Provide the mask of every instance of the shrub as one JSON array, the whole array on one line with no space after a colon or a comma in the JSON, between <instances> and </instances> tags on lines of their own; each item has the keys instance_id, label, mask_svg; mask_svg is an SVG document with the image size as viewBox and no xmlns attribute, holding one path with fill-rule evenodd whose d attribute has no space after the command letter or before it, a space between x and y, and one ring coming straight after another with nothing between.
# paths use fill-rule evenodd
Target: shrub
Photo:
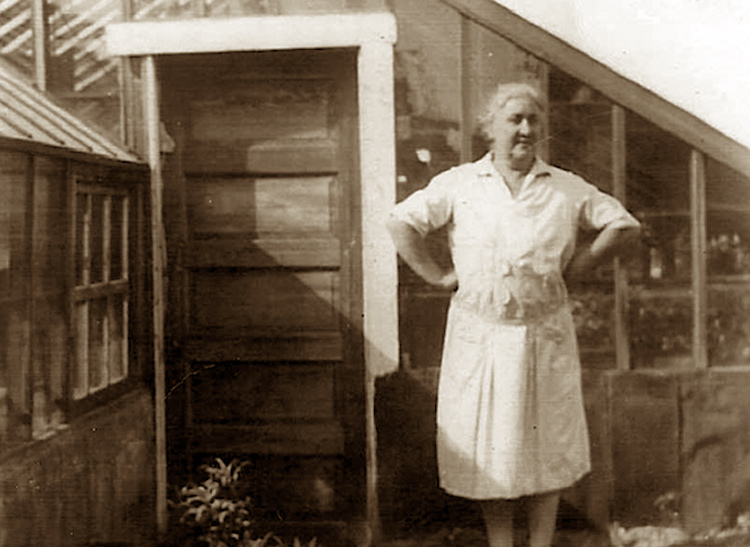
<instances>
[{"instance_id":1,"label":"shrub","mask_svg":"<svg viewBox=\"0 0 750 547\"><path fill-rule=\"evenodd\" d=\"M172 508L180 512L179 523L188 529L194 545L205 547L286 547L285 543L272 531L258 536L253 528L256 523L253 516L256 511L249 496L241 497L237 488L241 471L249 463L233 460L228 464L218 457L215 465L205 465L200 468L208 474L208 478L201 484L193 484L182 487ZM292 547L317 547L317 540L313 539L305 545L296 537Z\"/></svg>"}]
</instances>

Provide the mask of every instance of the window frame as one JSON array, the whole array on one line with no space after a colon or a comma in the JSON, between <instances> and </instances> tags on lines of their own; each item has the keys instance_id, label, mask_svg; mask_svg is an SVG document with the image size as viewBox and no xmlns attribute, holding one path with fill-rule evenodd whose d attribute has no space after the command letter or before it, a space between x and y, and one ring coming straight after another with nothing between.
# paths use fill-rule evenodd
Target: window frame
<instances>
[{"instance_id":1,"label":"window frame","mask_svg":"<svg viewBox=\"0 0 750 547\"><path fill-rule=\"evenodd\" d=\"M68 220L68 303L70 358L66 372L67 424L79 416L112 401L130 391L146 378L145 357L146 353L146 337L151 325L137 319L144 316L146 294L145 283L147 267L144 228L146 224L144 185L148 183L148 174L135 178L129 171L85 165L72 168L69 178ZM78 372L78 345L81 341L77 326L76 306L81 303L115 296L123 296L123 306L127 311L127 319L122 321L122 354L124 375L81 396L76 396L75 376ZM123 206L122 250L121 257L123 263L121 278L82 285L77 280L76 261L78 257L78 199L80 189L91 194L124 197L128 206ZM112 312L111 303L106 310L108 314Z\"/></svg>"},{"instance_id":2,"label":"window frame","mask_svg":"<svg viewBox=\"0 0 750 547\"><path fill-rule=\"evenodd\" d=\"M74 340L73 360L69 368L70 380L69 397L73 403L124 381L129 376L129 312L130 292L129 221L130 195L126 189L76 178L74 191L76 197L71 215L73 226L73 266L76 271L76 280L71 288L72 312L70 324ZM100 384L92 380L92 342L91 337L96 303L104 301L101 330ZM113 213L114 200L121 200L119 241L114 241L115 234L113 229L117 220ZM112 278L116 246L120 248L120 276ZM100 256L94 256L92 249L94 240L99 238L101 245ZM95 219L96 198L101 198L101 218ZM120 375L113 368L115 352L119 353ZM80 197L84 197L86 209L80 217ZM92 272L95 268L101 271L101 279L92 278ZM95 220L100 221L101 234L96 234ZM113 331L120 322L119 336ZM101 264L95 267L94 260L101 260ZM79 312L89 316L84 319ZM115 304L119 298L121 306ZM121 339L118 346L116 338Z\"/></svg>"}]
</instances>

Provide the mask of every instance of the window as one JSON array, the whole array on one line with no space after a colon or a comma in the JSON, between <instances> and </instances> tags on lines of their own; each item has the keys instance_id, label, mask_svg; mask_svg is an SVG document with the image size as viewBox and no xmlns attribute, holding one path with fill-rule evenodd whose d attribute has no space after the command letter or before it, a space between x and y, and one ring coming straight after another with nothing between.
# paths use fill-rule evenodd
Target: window
<instances>
[{"instance_id":1,"label":"window","mask_svg":"<svg viewBox=\"0 0 750 547\"><path fill-rule=\"evenodd\" d=\"M75 215L75 284L73 291L73 323L75 330L75 361L71 373L72 396L75 401L124 380L128 374L129 273L128 230L130 201L125 191L110 187L79 182L76 186Z\"/></svg>"},{"instance_id":2,"label":"window","mask_svg":"<svg viewBox=\"0 0 750 547\"><path fill-rule=\"evenodd\" d=\"M145 200L139 185L146 182L149 173L143 169L137 175L118 170L82 164L50 156L0 150L0 446L3 450L30 440L46 438L68 424L73 416L106 402L131 388L144 369L151 325L145 299L146 242L144 238Z\"/></svg>"},{"instance_id":3,"label":"window","mask_svg":"<svg viewBox=\"0 0 750 547\"><path fill-rule=\"evenodd\" d=\"M588 368L673 369L750 365L750 181L746 176L694 150L686 142L644 118L613 103L578 80L550 66L549 85L550 109L550 162L574 171L607 192L618 195L615 164L619 164L619 196L643 224L643 237L634 258L614 277L608 267L601 268L582 291L571 293L583 362Z\"/></svg>"}]
</instances>

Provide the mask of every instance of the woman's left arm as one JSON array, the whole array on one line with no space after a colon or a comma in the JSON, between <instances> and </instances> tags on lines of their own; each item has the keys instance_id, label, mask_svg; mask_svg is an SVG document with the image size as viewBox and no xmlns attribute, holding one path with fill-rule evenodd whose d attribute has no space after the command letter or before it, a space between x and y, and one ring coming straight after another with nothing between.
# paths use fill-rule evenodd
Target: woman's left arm
<instances>
[{"instance_id":1,"label":"woman's left arm","mask_svg":"<svg viewBox=\"0 0 750 547\"><path fill-rule=\"evenodd\" d=\"M636 244L640 236L640 226L623 226L608 226L601 230L597 236L590 244L579 246L566 269L565 276L569 283L583 281L590 272L599 265L618 256L627 257L637 246Z\"/></svg>"}]
</instances>

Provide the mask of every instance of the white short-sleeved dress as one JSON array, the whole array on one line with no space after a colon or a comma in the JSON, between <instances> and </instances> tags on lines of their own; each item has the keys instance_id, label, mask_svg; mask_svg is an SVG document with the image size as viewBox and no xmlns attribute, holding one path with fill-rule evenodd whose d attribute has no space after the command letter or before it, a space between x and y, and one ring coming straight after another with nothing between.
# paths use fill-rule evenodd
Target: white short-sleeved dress
<instances>
[{"instance_id":1,"label":"white short-sleeved dress","mask_svg":"<svg viewBox=\"0 0 750 547\"><path fill-rule=\"evenodd\" d=\"M637 226L637 222L618 201L577 176L537 160L516 196L512 196L488 155L476 162L462 165L437 175L428 185L397 205L392 213L424 234L445 225L459 284L449 307L439 385L437 452L441 487L451 494L473 499L513 498L560 489L572 485L590 470L588 437L580 379L580 365L575 332L561 273L573 255L578 227L599 230L608 225Z\"/></svg>"}]
</instances>

